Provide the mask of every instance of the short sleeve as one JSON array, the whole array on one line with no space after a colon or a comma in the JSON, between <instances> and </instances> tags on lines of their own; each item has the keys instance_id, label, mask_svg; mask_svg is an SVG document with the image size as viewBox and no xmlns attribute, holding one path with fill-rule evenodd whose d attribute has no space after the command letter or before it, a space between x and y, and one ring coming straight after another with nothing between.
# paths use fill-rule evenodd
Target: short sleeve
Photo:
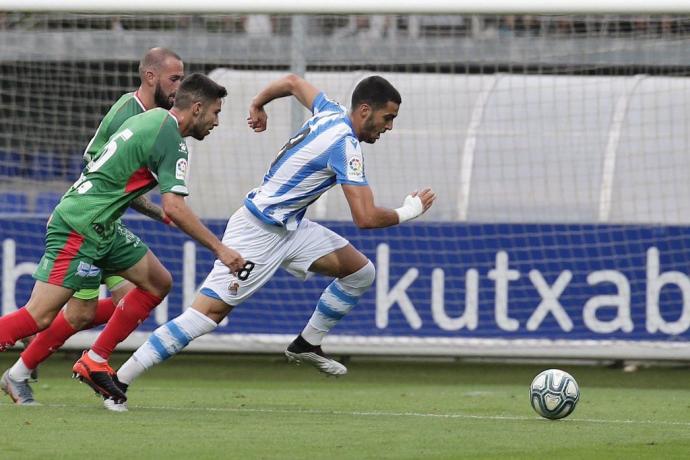
<instances>
[{"instance_id":1,"label":"short sleeve","mask_svg":"<svg viewBox=\"0 0 690 460\"><path fill-rule=\"evenodd\" d=\"M315 98L312 104L312 112L314 115L318 113L326 111L337 112L346 112L345 108L337 102L332 100L328 98L324 92L320 92Z\"/></svg>"},{"instance_id":2,"label":"short sleeve","mask_svg":"<svg viewBox=\"0 0 690 460\"><path fill-rule=\"evenodd\" d=\"M186 179L188 167L188 153L186 143L179 135L176 128L173 132L169 127L163 127L160 132L153 146L153 158L151 171L156 175L161 193L166 193L170 192L185 196L189 194L186 183Z\"/></svg>"},{"instance_id":3,"label":"short sleeve","mask_svg":"<svg viewBox=\"0 0 690 460\"><path fill-rule=\"evenodd\" d=\"M343 138L340 142L334 145L333 150L329 158L329 166L336 175L336 182L340 184L357 185L368 185L365 174L363 155L358 141L353 136L348 136Z\"/></svg>"}]
</instances>

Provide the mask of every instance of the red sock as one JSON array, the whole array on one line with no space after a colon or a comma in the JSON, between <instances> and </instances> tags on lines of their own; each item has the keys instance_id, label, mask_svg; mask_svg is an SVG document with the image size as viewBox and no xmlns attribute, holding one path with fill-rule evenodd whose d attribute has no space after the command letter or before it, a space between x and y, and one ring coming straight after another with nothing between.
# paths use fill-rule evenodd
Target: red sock
<instances>
[{"instance_id":1,"label":"red sock","mask_svg":"<svg viewBox=\"0 0 690 460\"><path fill-rule=\"evenodd\" d=\"M18 340L34 334L38 332L39 328L36 322L28 311L24 307L7 315L0 317L0 351L2 351L7 347L12 346Z\"/></svg>"},{"instance_id":2,"label":"red sock","mask_svg":"<svg viewBox=\"0 0 690 460\"><path fill-rule=\"evenodd\" d=\"M95 327L107 323L110 318L113 314L115 310L116 306L113 302L112 297L99 300L95 316L92 323L89 327Z\"/></svg>"},{"instance_id":3,"label":"red sock","mask_svg":"<svg viewBox=\"0 0 690 460\"><path fill-rule=\"evenodd\" d=\"M69 323L66 319L63 311L60 311L49 327L39 333L36 337L20 355L25 365L30 369L36 369L40 363L45 360L62 346L66 340L77 332Z\"/></svg>"},{"instance_id":4,"label":"red sock","mask_svg":"<svg viewBox=\"0 0 690 460\"><path fill-rule=\"evenodd\" d=\"M150 311L163 300L139 288L136 288L126 294L92 347L91 350L100 356L107 360L117 345L131 334L141 322L143 322L149 315Z\"/></svg>"}]
</instances>

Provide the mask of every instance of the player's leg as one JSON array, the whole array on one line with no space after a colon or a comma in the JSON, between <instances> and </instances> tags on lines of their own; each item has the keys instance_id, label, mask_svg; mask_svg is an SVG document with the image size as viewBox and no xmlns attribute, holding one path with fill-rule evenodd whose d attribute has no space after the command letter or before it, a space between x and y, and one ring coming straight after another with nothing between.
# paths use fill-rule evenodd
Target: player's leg
<instances>
[{"instance_id":1,"label":"player's leg","mask_svg":"<svg viewBox=\"0 0 690 460\"><path fill-rule=\"evenodd\" d=\"M117 272L137 286L124 296L104 329L99 335L91 349L83 354L73 367L75 377L91 386L95 391L106 397L113 397L117 399L126 400L124 393L117 387L113 379L115 373L107 362L114 348L122 341L142 322L148 317L153 308L157 306L168 293L172 284L172 277L168 271L142 241L123 226L119 226L113 243L103 255L102 264L109 272Z\"/></svg>"},{"instance_id":2,"label":"player's leg","mask_svg":"<svg viewBox=\"0 0 690 460\"><path fill-rule=\"evenodd\" d=\"M322 372L332 375L343 375L347 373L347 369L341 364L325 355L321 348L322 340L335 325L358 303L360 297L369 289L375 278L375 268L369 260L352 246L349 245L317 260L309 269L314 272L337 278L324 290L320 297L315 310L302 332L288 347L285 354L292 360L309 362Z\"/></svg>"},{"instance_id":3,"label":"player's leg","mask_svg":"<svg viewBox=\"0 0 690 460\"><path fill-rule=\"evenodd\" d=\"M95 327L106 323L114 313L116 306L128 292L132 290L135 286L122 277L115 275L103 276L103 282L111 293L111 297L107 297L99 300L100 288L88 289L84 289L77 291L67 304L58 317L62 314L74 330L74 334L78 331Z\"/></svg>"},{"instance_id":4,"label":"player's leg","mask_svg":"<svg viewBox=\"0 0 690 460\"><path fill-rule=\"evenodd\" d=\"M218 324L234 308L219 299L200 293L196 297L191 307L174 319L156 329L149 337L117 371L115 382L123 393L127 392L128 388L135 379L152 367L170 358L181 351L193 340L214 330ZM124 412L128 410L126 401L119 400L115 398L105 398L104 407L109 410L116 412Z\"/></svg>"},{"instance_id":5,"label":"player's leg","mask_svg":"<svg viewBox=\"0 0 690 460\"><path fill-rule=\"evenodd\" d=\"M48 284L38 280L33 289L30 300L25 306L15 312L0 318L0 333L3 337L2 342L6 345L12 345L15 341L38 332L40 328L44 328L63 304L67 301L74 291L65 287ZM10 371L8 368L0 379L0 389L12 398L14 402L21 405L33 405L37 404L34 399L32 390L28 381L30 372L23 378L10 377Z\"/></svg>"},{"instance_id":6,"label":"player's leg","mask_svg":"<svg viewBox=\"0 0 690 460\"><path fill-rule=\"evenodd\" d=\"M0 318L0 348L19 339L44 329L51 323L58 312L77 289L98 287L101 271L92 264L97 251L97 245L89 241L66 225L59 216L54 215L49 222L46 237L46 250L34 273L34 278L37 280L28 303L18 311ZM27 379L12 379L7 370L2 378L2 388L17 402L23 403L33 399Z\"/></svg>"},{"instance_id":7,"label":"player's leg","mask_svg":"<svg viewBox=\"0 0 690 460\"><path fill-rule=\"evenodd\" d=\"M116 309L92 347L91 350L101 358L106 361L118 343L127 338L136 327L148 317L150 313L162 300L168 293L172 285L172 278L169 272L152 252L148 251L144 257L132 267L122 272L122 276L137 286L126 294L120 302L120 308Z\"/></svg>"},{"instance_id":8,"label":"player's leg","mask_svg":"<svg viewBox=\"0 0 690 460\"><path fill-rule=\"evenodd\" d=\"M68 226L59 216L55 215L50 220L47 227L45 252L33 275L36 280L31 296L27 304L15 312L0 318L0 352L18 340L31 335L48 327L57 313L74 291L84 287L90 287L100 279L100 270L92 265L95 248L93 244Z\"/></svg>"},{"instance_id":9,"label":"player's leg","mask_svg":"<svg viewBox=\"0 0 690 460\"><path fill-rule=\"evenodd\" d=\"M53 351L61 346L67 338L80 330L95 327L106 323L114 313L116 306L128 292L134 289L135 285L120 276L115 275L103 276L103 282L112 296L98 300L100 289L81 290L76 293L65 308L58 316L49 329L42 332L51 331L62 314L65 318L63 330L65 336L61 342L53 344ZM90 301L96 303L95 309L91 306L87 308L85 304ZM115 384L119 386L115 378Z\"/></svg>"},{"instance_id":10,"label":"player's leg","mask_svg":"<svg viewBox=\"0 0 690 460\"><path fill-rule=\"evenodd\" d=\"M104 282L111 295L110 297L99 300L93 320L90 327L95 327L107 323L114 312L116 307L124 297L128 293L136 287L135 285L124 278L116 275L111 275L104 278Z\"/></svg>"},{"instance_id":11,"label":"player's leg","mask_svg":"<svg viewBox=\"0 0 690 460\"><path fill-rule=\"evenodd\" d=\"M37 379L36 372L39 365L48 358L64 344L67 339L79 331L106 323L115 310L115 306L128 291L134 288L134 285L123 278L118 276L108 276L103 279L113 297L98 300L99 288L82 289L74 293L67 303L64 309L60 310L50 326L39 333L26 347L16 362L9 370L8 377L16 382L26 382ZM23 394L32 394L30 386ZM17 400L17 404L22 404L21 400Z\"/></svg>"},{"instance_id":12,"label":"player's leg","mask_svg":"<svg viewBox=\"0 0 690 460\"><path fill-rule=\"evenodd\" d=\"M370 287L373 283L375 278L375 269L373 263L349 243L346 247L337 250L319 259L312 264L309 271L337 278L323 291L313 315L301 334L309 343L320 345L325 336L358 302L360 298Z\"/></svg>"},{"instance_id":13,"label":"player's leg","mask_svg":"<svg viewBox=\"0 0 690 460\"><path fill-rule=\"evenodd\" d=\"M96 249L95 245L70 228L57 214L50 219L47 229L45 252L33 275L37 281L27 304L15 312L0 318L0 352L18 340L31 335L48 327L57 313L74 291L84 287L91 287L100 280L100 269L92 265Z\"/></svg>"},{"instance_id":14,"label":"player's leg","mask_svg":"<svg viewBox=\"0 0 690 460\"><path fill-rule=\"evenodd\" d=\"M31 395L30 401L34 402L33 393L28 383L40 363L44 361L62 346L67 339L83 328L83 324L89 324L95 310L98 293L98 288L93 289L84 289L77 291L68 302L66 307L59 312L48 328L40 332L21 353L19 358L8 371L7 378L12 381L16 382L16 386L26 386L21 393L26 396ZM80 322L75 323L65 312L71 308L73 318L78 318ZM26 404L23 398L16 400L16 404Z\"/></svg>"},{"instance_id":15,"label":"player's leg","mask_svg":"<svg viewBox=\"0 0 690 460\"><path fill-rule=\"evenodd\" d=\"M129 336L134 329L149 316L150 312L159 304L168 292L172 283L171 275L151 251L147 251L146 255L132 267L122 272L123 276L137 286L124 296L104 329L100 334L89 351L84 353L80 359L76 362L73 368L76 377L88 384L97 392L105 397L126 400L125 396L117 387L113 380L114 372L107 362L112 352L119 343Z\"/></svg>"},{"instance_id":16,"label":"player's leg","mask_svg":"<svg viewBox=\"0 0 690 460\"><path fill-rule=\"evenodd\" d=\"M234 307L217 298L211 297L201 292L196 297L191 307L184 311L181 315L157 328L149 337L117 371L117 383L124 393L134 380L150 368L170 358L181 351L192 341L201 336L212 332ZM119 403L112 399L108 399L103 403L107 409L120 412L127 410L126 403Z\"/></svg>"},{"instance_id":17,"label":"player's leg","mask_svg":"<svg viewBox=\"0 0 690 460\"><path fill-rule=\"evenodd\" d=\"M14 312L0 317L0 352L11 346L17 341L34 334L39 331L46 328L51 322L61 307L71 296L74 290L61 286L50 284L40 281L36 281L30 298L26 305Z\"/></svg>"},{"instance_id":18,"label":"player's leg","mask_svg":"<svg viewBox=\"0 0 690 460\"><path fill-rule=\"evenodd\" d=\"M343 365L327 357L321 349L322 340L335 325L357 304L361 296L370 288L375 278L375 269L372 262L343 238L326 228L312 222L303 223L305 228L300 238L307 241L299 247L299 253L286 268L294 274L299 274L304 271L305 263L309 272L336 278L321 294L315 310L302 332L288 347L286 354L290 360L309 362L322 372L333 375L343 375L348 371Z\"/></svg>"},{"instance_id":19,"label":"player's leg","mask_svg":"<svg viewBox=\"0 0 690 460\"><path fill-rule=\"evenodd\" d=\"M288 246L284 243L287 232L264 228L240 210L233 215L229 221L223 239L223 243L237 250L245 259L253 262L254 266L247 279L241 280L230 274L228 268L219 261L215 261L213 268L204 281L197 296L191 306L179 316L158 328L149 338L118 370L117 377L125 390L132 381L151 367L169 358L180 351L193 340L214 330L233 308L246 300L268 282L284 260ZM126 405L107 400L104 404L106 408L116 411L126 410Z\"/></svg>"}]
</instances>

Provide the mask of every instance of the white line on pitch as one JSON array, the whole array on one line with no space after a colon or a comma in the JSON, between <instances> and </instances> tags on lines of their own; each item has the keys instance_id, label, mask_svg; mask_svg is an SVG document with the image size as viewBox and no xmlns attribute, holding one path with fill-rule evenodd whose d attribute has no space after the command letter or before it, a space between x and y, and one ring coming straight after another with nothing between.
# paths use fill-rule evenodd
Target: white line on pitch
<instances>
[{"instance_id":1,"label":"white line on pitch","mask_svg":"<svg viewBox=\"0 0 690 460\"><path fill-rule=\"evenodd\" d=\"M235 408L191 407L129 405L129 409L156 410L190 412L188 411L206 412L255 413L270 413L349 416L376 417L406 417L452 419L492 420L503 421L526 421L543 420L537 417L515 416L500 416L461 414L443 414L407 412L361 411L348 411L305 409ZM574 423L648 425L657 425L690 427L690 422L650 420L591 419L569 418L561 422ZM95 408L91 405L46 404L39 407L62 408ZM0 406L14 406L14 404L0 403Z\"/></svg>"}]
</instances>

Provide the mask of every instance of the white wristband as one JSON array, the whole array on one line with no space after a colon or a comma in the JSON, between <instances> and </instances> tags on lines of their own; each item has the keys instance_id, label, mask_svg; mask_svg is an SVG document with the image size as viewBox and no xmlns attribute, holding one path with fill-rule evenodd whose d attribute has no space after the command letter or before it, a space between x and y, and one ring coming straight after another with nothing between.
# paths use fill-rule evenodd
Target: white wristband
<instances>
[{"instance_id":1,"label":"white wristband","mask_svg":"<svg viewBox=\"0 0 690 460\"><path fill-rule=\"evenodd\" d=\"M413 219L417 217L423 213L423 206L421 200L418 196L414 196L408 195L405 199L402 206L394 210L398 215L400 224Z\"/></svg>"}]
</instances>

